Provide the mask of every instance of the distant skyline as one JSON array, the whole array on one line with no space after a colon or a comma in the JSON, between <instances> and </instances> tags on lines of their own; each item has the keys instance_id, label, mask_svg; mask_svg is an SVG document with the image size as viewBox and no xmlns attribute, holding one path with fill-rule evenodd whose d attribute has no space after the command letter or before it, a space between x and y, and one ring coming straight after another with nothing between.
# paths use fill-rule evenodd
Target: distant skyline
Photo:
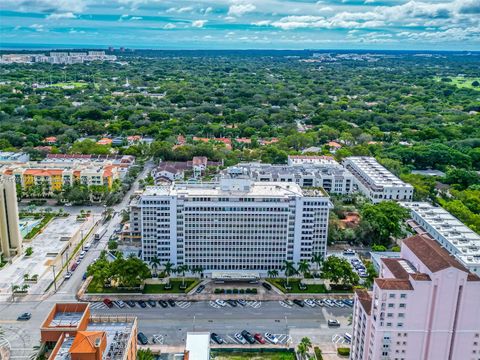
<instances>
[{"instance_id":1,"label":"distant skyline","mask_svg":"<svg viewBox=\"0 0 480 360\"><path fill-rule=\"evenodd\" d=\"M406 0L324 0L317 1L299 0L174 0L3 0L0 5L0 44L2 48L59 47L105 47L110 46L119 47L165 49L356 49L418 50L480 50L480 0L426 0L420 1Z\"/></svg>"}]
</instances>

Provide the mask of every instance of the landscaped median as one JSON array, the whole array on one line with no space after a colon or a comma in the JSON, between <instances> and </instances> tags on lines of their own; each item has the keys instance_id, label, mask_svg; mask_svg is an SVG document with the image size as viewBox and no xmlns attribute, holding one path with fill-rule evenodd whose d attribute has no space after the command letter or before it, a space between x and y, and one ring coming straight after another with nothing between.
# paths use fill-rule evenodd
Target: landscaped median
<instances>
[{"instance_id":1,"label":"landscaped median","mask_svg":"<svg viewBox=\"0 0 480 360\"><path fill-rule=\"evenodd\" d=\"M185 280L175 278L166 283L145 283L143 286L135 288L106 287L100 290L91 283L87 288L87 295L102 294L187 294L200 283L200 279L194 278L185 278Z\"/></svg>"},{"instance_id":2,"label":"landscaped median","mask_svg":"<svg viewBox=\"0 0 480 360\"><path fill-rule=\"evenodd\" d=\"M329 291L324 284L302 284L301 279L289 279L288 282L289 289L286 288L287 282L286 278L270 278L266 281L274 286L284 293L289 294L317 294L340 293L344 293L348 294L353 292L353 287L347 287L331 285L331 289Z\"/></svg>"},{"instance_id":3,"label":"landscaped median","mask_svg":"<svg viewBox=\"0 0 480 360\"><path fill-rule=\"evenodd\" d=\"M293 349L287 350L281 349L225 349L217 350L215 349L211 351L211 359L214 360L295 360L296 358Z\"/></svg>"}]
</instances>

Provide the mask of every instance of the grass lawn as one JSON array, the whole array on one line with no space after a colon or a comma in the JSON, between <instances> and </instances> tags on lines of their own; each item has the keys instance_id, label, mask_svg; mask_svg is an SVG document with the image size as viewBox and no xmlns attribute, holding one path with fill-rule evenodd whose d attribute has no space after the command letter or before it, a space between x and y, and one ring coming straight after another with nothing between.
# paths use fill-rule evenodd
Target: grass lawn
<instances>
[{"instance_id":1,"label":"grass lawn","mask_svg":"<svg viewBox=\"0 0 480 360\"><path fill-rule=\"evenodd\" d=\"M295 356L293 352L284 351L268 352L254 351L256 352L222 352L212 351L212 359L215 360L295 360Z\"/></svg>"},{"instance_id":2,"label":"grass lawn","mask_svg":"<svg viewBox=\"0 0 480 360\"><path fill-rule=\"evenodd\" d=\"M445 82L445 84L449 84L454 85L459 88L465 88L472 89L480 91L480 86L475 88L472 84L472 82L476 80L480 82L480 78L458 77L447 77L453 81L451 82ZM441 77L434 77L435 81L441 81Z\"/></svg>"},{"instance_id":3,"label":"grass lawn","mask_svg":"<svg viewBox=\"0 0 480 360\"><path fill-rule=\"evenodd\" d=\"M328 291L323 284L308 284L307 289L303 290L299 289L300 279L289 279L289 285L291 288L291 290L286 290L284 287L284 283L286 283L286 278L275 278L273 279L267 279L267 281L278 288L285 293L298 293L311 294L334 293L342 292L347 293L351 293L353 289L344 289L338 288Z\"/></svg>"},{"instance_id":4,"label":"grass lawn","mask_svg":"<svg viewBox=\"0 0 480 360\"><path fill-rule=\"evenodd\" d=\"M60 82L62 83L57 83L50 85L53 87L59 87L72 86L75 88L82 88L87 86L88 85L87 83L79 82Z\"/></svg>"}]
</instances>

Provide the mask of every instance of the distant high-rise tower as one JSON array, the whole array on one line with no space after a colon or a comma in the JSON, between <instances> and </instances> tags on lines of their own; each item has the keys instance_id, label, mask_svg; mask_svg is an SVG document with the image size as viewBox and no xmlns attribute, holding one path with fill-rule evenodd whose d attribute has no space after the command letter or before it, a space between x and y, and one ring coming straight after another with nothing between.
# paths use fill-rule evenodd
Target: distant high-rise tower
<instances>
[{"instance_id":1,"label":"distant high-rise tower","mask_svg":"<svg viewBox=\"0 0 480 360\"><path fill-rule=\"evenodd\" d=\"M16 189L16 185L13 177L0 176L0 253L7 258L17 255L21 252L22 243L22 239L19 228Z\"/></svg>"}]
</instances>

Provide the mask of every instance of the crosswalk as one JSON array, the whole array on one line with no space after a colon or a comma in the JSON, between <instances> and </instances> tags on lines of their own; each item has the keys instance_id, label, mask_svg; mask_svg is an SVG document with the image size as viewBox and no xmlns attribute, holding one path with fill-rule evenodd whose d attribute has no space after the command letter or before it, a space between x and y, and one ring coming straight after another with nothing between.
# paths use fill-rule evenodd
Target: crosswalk
<instances>
[{"instance_id":1,"label":"crosswalk","mask_svg":"<svg viewBox=\"0 0 480 360\"><path fill-rule=\"evenodd\" d=\"M185 309L191 306L191 302L185 301L178 301L177 300L176 305L179 307L183 309Z\"/></svg>"},{"instance_id":2,"label":"crosswalk","mask_svg":"<svg viewBox=\"0 0 480 360\"><path fill-rule=\"evenodd\" d=\"M95 303L90 303L90 309L107 309L108 307L102 302L93 302Z\"/></svg>"},{"instance_id":3,"label":"crosswalk","mask_svg":"<svg viewBox=\"0 0 480 360\"><path fill-rule=\"evenodd\" d=\"M261 308L262 303L258 301L247 301L247 306L249 306L255 309L259 308L260 306Z\"/></svg>"}]
</instances>

